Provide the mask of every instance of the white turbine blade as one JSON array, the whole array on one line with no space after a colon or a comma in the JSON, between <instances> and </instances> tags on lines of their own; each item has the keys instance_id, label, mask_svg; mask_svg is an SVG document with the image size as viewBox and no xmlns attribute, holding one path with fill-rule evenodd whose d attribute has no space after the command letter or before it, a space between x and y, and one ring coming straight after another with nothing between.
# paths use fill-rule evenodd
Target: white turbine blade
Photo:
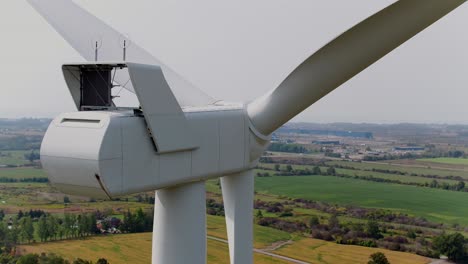
<instances>
[{"instance_id":1,"label":"white turbine blade","mask_svg":"<svg viewBox=\"0 0 468 264\"><path fill-rule=\"evenodd\" d=\"M95 61L95 47L97 41L98 43L98 51L97 57L99 61L123 61L123 35L70 0L27 0L35 9L76 51L88 61ZM200 90L194 87L180 76L154 57L148 52L134 43L130 43L126 49L126 60L138 63L159 65L162 69L178 101L181 106L200 106L213 103L215 100ZM129 78L127 71L120 71L115 77L115 81L129 90L134 92L131 82L128 82Z\"/></svg>"},{"instance_id":2,"label":"white turbine blade","mask_svg":"<svg viewBox=\"0 0 468 264\"><path fill-rule=\"evenodd\" d=\"M291 73L276 89L252 102L248 107L248 114L256 130L264 135L268 135L299 113L324 96L347 81L390 52L465 2L467 0L400 0L363 21L336 38L308 58Z\"/></svg>"}]
</instances>

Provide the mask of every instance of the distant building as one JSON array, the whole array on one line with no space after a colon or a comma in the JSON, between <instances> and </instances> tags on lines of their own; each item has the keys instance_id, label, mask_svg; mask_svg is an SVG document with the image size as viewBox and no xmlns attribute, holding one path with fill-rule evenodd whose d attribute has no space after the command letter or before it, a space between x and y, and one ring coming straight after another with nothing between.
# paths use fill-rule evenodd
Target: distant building
<instances>
[{"instance_id":1,"label":"distant building","mask_svg":"<svg viewBox=\"0 0 468 264\"><path fill-rule=\"evenodd\" d=\"M373 135L372 132L358 132L352 131L330 130L315 130L307 129L285 128L283 127L279 129L278 130L279 133L296 133L300 134L321 135L333 136L344 137L349 137L358 138L373 139Z\"/></svg>"},{"instance_id":2,"label":"distant building","mask_svg":"<svg viewBox=\"0 0 468 264\"><path fill-rule=\"evenodd\" d=\"M424 147L412 146L406 146L402 147L394 147L394 150L397 151L424 151L425 149Z\"/></svg>"},{"instance_id":3,"label":"distant building","mask_svg":"<svg viewBox=\"0 0 468 264\"><path fill-rule=\"evenodd\" d=\"M340 145L340 141L334 141L328 140L324 141L320 140L318 141L312 141L313 144L324 145Z\"/></svg>"}]
</instances>

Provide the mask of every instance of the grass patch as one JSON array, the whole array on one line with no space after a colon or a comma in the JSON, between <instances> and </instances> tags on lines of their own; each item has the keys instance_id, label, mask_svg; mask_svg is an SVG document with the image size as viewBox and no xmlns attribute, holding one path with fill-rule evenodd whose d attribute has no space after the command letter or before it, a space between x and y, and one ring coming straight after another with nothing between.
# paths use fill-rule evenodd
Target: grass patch
<instances>
[{"instance_id":1,"label":"grass patch","mask_svg":"<svg viewBox=\"0 0 468 264\"><path fill-rule=\"evenodd\" d=\"M254 225L254 246L257 248L263 248L268 246L275 242L282 241L286 241L292 238L289 233L275 229L257 225ZM227 239L227 236L225 222L225 218L220 216L207 215L207 234L210 236Z\"/></svg>"},{"instance_id":2,"label":"grass patch","mask_svg":"<svg viewBox=\"0 0 468 264\"><path fill-rule=\"evenodd\" d=\"M418 161L430 162L439 163L449 164L460 165L464 165L468 166L468 159L464 158L426 158L424 159L418 159Z\"/></svg>"},{"instance_id":3,"label":"grass patch","mask_svg":"<svg viewBox=\"0 0 468 264\"><path fill-rule=\"evenodd\" d=\"M27 151L19 150L17 151L0 151L0 165L13 165L17 166L26 164L30 163L29 161L24 158L24 154L29 153L32 151Z\"/></svg>"},{"instance_id":4,"label":"grass patch","mask_svg":"<svg viewBox=\"0 0 468 264\"><path fill-rule=\"evenodd\" d=\"M437 189L425 188L403 185L371 182L367 181L334 177L326 176L291 176L287 177L256 177L255 182L257 191L259 192L285 196L295 198L302 198L320 201L343 204L353 204L358 206L389 209L400 212L423 217L436 222L468 224L468 207L466 207L466 202L468 198L468 193L448 191Z\"/></svg>"},{"instance_id":5,"label":"grass patch","mask_svg":"<svg viewBox=\"0 0 468 264\"><path fill-rule=\"evenodd\" d=\"M397 171L405 173L411 175L412 173L420 175L426 175L449 176L459 176L468 179L468 171L464 171L445 169L440 169L426 168L414 166L415 167L407 166L401 166L397 165L367 162L360 162L338 161L330 161L325 164L330 165L337 165L353 167L357 169L364 170L372 170L373 168L377 169Z\"/></svg>"},{"instance_id":6,"label":"grass patch","mask_svg":"<svg viewBox=\"0 0 468 264\"><path fill-rule=\"evenodd\" d=\"M40 178L46 178L47 176L45 172L43 170L34 168L0 168L0 177L14 178L18 179L27 178L35 178L33 177Z\"/></svg>"}]
</instances>

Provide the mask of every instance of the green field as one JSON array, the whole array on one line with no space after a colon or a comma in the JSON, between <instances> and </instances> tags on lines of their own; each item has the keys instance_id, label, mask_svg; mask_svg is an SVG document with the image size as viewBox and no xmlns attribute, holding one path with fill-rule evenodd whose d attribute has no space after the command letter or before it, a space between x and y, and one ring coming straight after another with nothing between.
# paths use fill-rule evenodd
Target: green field
<instances>
[{"instance_id":1,"label":"green field","mask_svg":"<svg viewBox=\"0 0 468 264\"><path fill-rule=\"evenodd\" d=\"M30 163L29 161L24 158L24 154L29 153L31 152L29 151L25 151L19 150L17 151L0 151L0 165L16 165L16 166Z\"/></svg>"},{"instance_id":2,"label":"green field","mask_svg":"<svg viewBox=\"0 0 468 264\"><path fill-rule=\"evenodd\" d=\"M402 172L411 175L412 173L420 175L426 175L449 176L459 176L468 179L468 171L464 171L444 169L424 168L420 167L402 166L387 164L378 163L370 162L360 162L338 161L330 161L325 164L330 165L337 165L353 167L357 169L364 170L372 170L373 168L377 169L386 170L390 170Z\"/></svg>"},{"instance_id":3,"label":"green field","mask_svg":"<svg viewBox=\"0 0 468 264\"><path fill-rule=\"evenodd\" d=\"M395 181L399 181L403 183L416 183L420 184L429 183L434 179L422 177L394 174L377 172L360 170L343 169L337 168L336 171L337 173L342 174L353 176L369 177L370 176L377 178L386 179ZM454 180L442 179L436 179L440 183L444 182L451 185L455 184L459 181Z\"/></svg>"},{"instance_id":4,"label":"green field","mask_svg":"<svg viewBox=\"0 0 468 264\"><path fill-rule=\"evenodd\" d=\"M391 173L386 173L371 171L373 167L370 167L369 164L364 163L364 167L362 163L352 163L353 166L357 169L347 169L337 168L335 169L338 174L343 174L348 176L371 177L385 179L396 181L399 181L403 183L415 183L419 184L430 183L433 179L431 178L415 176L410 176L410 172L408 175L402 175ZM301 170L308 169L312 171L314 166L308 165L291 165L293 169L297 169ZM455 184L459 181L447 179L436 179L440 183L444 182L451 185ZM275 164L261 164L262 167L273 169ZM272 175L278 172L274 171L260 171L263 172L268 172ZM328 167L320 167L322 172L326 171ZM282 169L286 168L287 164L281 164ZM351 164L346 164L349 166L351 166ZM358 166L354 166L355 164L358 164ZM436 171L432 172L435 173ZM397 170L393 169L395 171Z\"/></svg>"},{"instance_id":5,"label":"green field","mask_svg":"<svg viewBox=\"0 0 468 264\"><path fill-rule=\"evenodd\" d=\"M468 166L468 159L464 158L427 158L425 159L418 159L418 161L430 162L439 163L449 164L460 165L464 165Z\"/></svg>"},{"instance_id":6,"label":"green field","mask_svg":"<svg viewBox=\"0 0 468 264\"><path fill-rule=\"evenodd\" d=\"M468 200L468 193L451 191L394 184L388 184L359 180L325 176L291 176L287 177L256 177L255 182L257 192L279 195L295 198L302 198L320 201L343 204L351 204L364 207L383 208L401 212L416 216L421 216L433 221L449 223L456 223L468 225L468 207L465 205Z\"/></svg>"},{"instance_id":7,"label":"green field","mask_svg":"<svg viewBox=\"0 0 468 264\"><path fill-rule=\"evenodd\" d=\"M43 170L29 167L24 167L20 168L0 168L0 177L13 178L21 179L22 178L31 178L36 177L38 178L43 177L47 177L46 173Z\"/></svg>"},{"instance_id":8,"label":"green field","mask_svg":"<svg viewBox=\"0 0 468 264\"><path fill-rule=\"evenodd\" d=\"M289 233L279 230L258 225L254 225L254 233L255 247L259 248L263 248L268 246L275 242L280 241L286 241L291 239L292 237ZM207 215L207 234L210 236L227 239L227 237L224 217L218 216Z\"/></svg>"}]
</instances>

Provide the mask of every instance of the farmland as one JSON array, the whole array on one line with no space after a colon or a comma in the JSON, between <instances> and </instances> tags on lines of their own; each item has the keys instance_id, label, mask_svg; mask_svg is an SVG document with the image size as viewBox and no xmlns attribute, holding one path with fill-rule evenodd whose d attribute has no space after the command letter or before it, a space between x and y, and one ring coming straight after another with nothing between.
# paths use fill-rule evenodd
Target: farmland
<instances>
[{"instance_id":1,"label":"farmland","mask_svg":"<svg viewBox=\"0 0 468 264\"><path fill-rule=\"evenodd\" d=\"M464 158L429 158L427 159L418 159L418 161L429 162L438 163L449 164L460 165L464 165L468 166L468 159Z\"/></svg>"},{"instance_id":2,"label":"farmland","mask_svg":"<svg viewBox=\"0 0 468 264\"><path fill-rule=\"evenodd\" d=\"M325 176L292 176L288 177L257 177L255 181L257 192L263 193L279 195L296 198L301 198L343 204L349 204L358 205L366 207L389 209L427 218L437 222L458 223L468 225L468 208L465 204L468 199L468 193L460 192L453 192L435 189L423 188L393 184L384 184L352 179L347 179Z\"/></svg>"},{"instance_id":3,"label":"farmland","mask_svg":"<svg viewBox=\"0 0 468 264\"><path fill-rule=\"evenodd\" d=\"M315 239L301 239L290 245L287 245L279 249L276 253L286 255L293 255L298 259L305 261L309 261L312 263L337 263L344 264L367 263L370 254L377 252L383 252L387 257L391 263L405 264L430 263L429 259L417 255L398 252L386 250L369 248L356 246L346 246Z\"/></svg>"},{"instance_id":4,"label":"farmland","mask_svg":"<svg viewBox=\"0 0 468 264\"><path fill-rule=\"evenodd\" d=\"M387 163L367 162L361 162L339 161L330 161L325 164L330 165L350 166L362 170L370 170L375 169L386 170L390 170L397 171L411 175L411 174L426 175L451 176L459 176L463 178L468 179L468 171L457 170L453 169L439 169L433 168L427 165L423 166L423 165L416 166L419 164L418 163L414 163L415 166L407 165L409 166L403 166L397 161L392 161Z\"/></svg>"},{"instance_id":5,"label":"farmland","mask_svg":"<svg viewBox=\"0 0 468 264\"><path fill-rule=\"evenodd\" d=\"M375 166L371 164L364 163L363 167L361 163L355 167L351 167L354 169L336 167L336 173L351 176L371 177L390 180L397 181L404 183L414 183L423 184L431 181L432 179L428 177L423 177L416 175L413 171L412 174L407 171L401 171L394 168L393 171L401 172L401 174L391 173L385 173L374 170L381 166ZM312 172L314 166L304 165L291 165L293 169L298 169L302 170L307 169ZM327 165L334 166L340 166L340 164L344 164L353 165L359 163L341 162L327 162ZM440 182L444 182L448 184L454 184L458 181L449 179L442 178L444 179L439 179ZM261 168L269 168L273 170L274 164L261 164ZM322 171L327 171L325 170L329 167L319 166ZM287 166L286 164L281 164L283 168ZM467 176L467 180L468 182L468 174ZM345 167L345 165L341 165Z\"/></svg>"},{"instance_id":6,"label":"farmland","mask_svg":"<svg viewBox=\"0 0 468 264\"><path fill-rule=\"evenodd\" d=\"M344 205L349 204L373 208L382 208L424 217L437 222L466 224L468 213L463 205L468 193L448 191L395 184L387 184L328 176L309 175L311 176L290 176L256 177L256 199L282 203L291 198L301 198L340 204ZM135 202L135 196L128 197L129 201L109 201L94 203L87 202L86 198L71 197L73 202L67 205L63 204L63 195L43 183L0 183L0 187L5 204L0 204L0 208L12 212L37 208L41 208L55 214L62 215L66 212L90 212L97 209L102 211L112 207L117 216L130 209L141 207L150 210L152 205ZM342 261L347 264L353 256L363 262L377 249L357 247L358 250L351 247L309 238L300 234L293 234L272 228L255 225L255 248L266 248L277 242L292 240L292 244L277 249L275 253L304 260ZM130 253L124 250L122 245L117 246L113 236L90 238L66 243L78 243L77 247L88 247L97 256L103 251L108 257L115 253L117 258L133 257ZM320 216L322 222L327 222L331 215L313 209L293 208L294 216L283 219L289 221L307 221L313 215ZM209 236L226 239L224 218L219 216L208 216L207 228ZM39 169L29 168L15 168L11 169L0 169L0 175L18 178L44 176L44 172ZM227 246L217 241L209 241L210 249L208 259L218 264L226 255ZM64 242L59 241L45 244L37 244L33 247L21 246L28 251L43 250L53 252L63 252L64 256L68 256ZM219 200L221 191L217 180L210 180L207 185L208 196ZM387 257L395 259L394 254L417 263L425 263L425 258L415 260L409 257L420 258L414 255L397 255L406 253L388 252ZM104 242L98 242L103 248L92 246L95 239L110 239L109 244L115 247L106 247ZM257 263L274 263L268 256L256 255ZM342 222L366 222L347 216L339 216ZM349 253L340 254L340 259L330 252L338 249L346 253L349 248ZM278 217L278 215L263 211L265 217ZM351 172L372 173L368 171L351 170ZM293 165L293 168L304 168L308 166ZM405 175L392 175L399 178ZM315 248L319 244L326 245Z\"/></svg>"},{"instance_id":7,"label":"farmland","mask_svg":"<svg viewBox=\"0 0 468 264\"><path fill-rule=\"evenodd\" d=\"M42 244L26 245L19 248L20 253L33 253L52 252L66 257L71 260L76 258L91 259L97 259L104 256L113 264L122 264L127 263L131 260L134 263L149 263L151 258L150 254L151 250L151 233L118 235L103 237L94 237L83 240L61 241ZM377 251L384 252L392 263L410 264L422 264L429 263L429 259L411 254L378 249L352 246L346 246L314 239L309 239L303 238L298 240L270 252L281 255L300 259L304 261L323 263L344 263L367 264L368 256ZM227 244L210 239L208 239L208 254L207 258L208 262L214 264L229 263L228 250ZM260 254L254 253L254 263L258 264L275 263L290 263ZM210 218L208 224L208 230L210 230ZM335 253L340 251L340 255Z\"/></svg>"},{"instance_id":8,"label":"farmland","mask_svg":"<svg viewBox=\"0 0 468 264\"><path fill-rule=\"evenodd\" d=\"M426 256L434 257L435 252L431 245L432 241L444 232L451 234L458 232L466 236L468 231L468 210L464 202L468 197L468 166L463 158L450 158L420 159L407 155L401 160L393 151L389 160L366 161L353 159L369 152L374 159L386 151L385 144L395 145L394 141L362 140L352 139L343 144L319 146L303 136L289 135L287 140L304 140L300 144L308 153L265 152L264 159L255 170L255 187L254 248L268 252L313 263L367 263L370 254L379 251L385 253L391 263L428 263ZM29 131L19 133L29 140L17 139L13 145L4 140L0 158L0 209L5 215L3 224L19 218L19 211L44 210L48 218L62 219L70 215L97 215L96 223L115 217L125 224L127 212L137 212L140 208L148 215L152 215L154 192L130 195L111 201L97 201L88 197L72 196L61 193L46 182L38 182L32 179L48 180L37 159L28 160L28 153L38 155L38 140L29 136ZM150 259L151 233L132 233L137 232L147 232L151 227L142 231L131 231L123 225L118 225L125 234L113 235L101 235L91 232L89 237L77 239L77 236L52 236L47 243L30 242L20 239L18 253L38 252L55 252L71 260L78 257L94 261L104 256L112 263L148 263ZM208 263L228 263L228 252L223 203L219 179L207 181L207 207ZM255 263L287 263L280 259L256 253ZM465 149L457 146L433 146L428 144L431 150L444 151L444 155ZM374 222L377 226L377 235L370 234L369 227ZM40 219L33 219L36 228ZM35 241L44 241L35 234ZM10 148L14 145L22 148ZM42 130L34 132L39 135Z\"/></svg>"},{"instance_id":9,"label":"farmland","mask_svg":"<svg viewBox=\"0 0 468 264\"><path fill-rule=\"evenodd\" d=\"M47 177L45 172L42 170L30 167L21 167L17 168L6 168L0 169L0 177L13 178L19 179L24 178L34 178L34 177L38 178Z\"/></svg>"},{"instance_id":10,"label":"farmland","mask_svg":"<svg viewBox=\"0 0 468 264\"><path fill-rule=\"evenodd\" d=\"M18 150L16 151L0 151L0 165L16 165L14 166L23 165L29 163L29 161L24 158L24 155L29 152L27 151Z\"/></svg>"}]
</instances>

